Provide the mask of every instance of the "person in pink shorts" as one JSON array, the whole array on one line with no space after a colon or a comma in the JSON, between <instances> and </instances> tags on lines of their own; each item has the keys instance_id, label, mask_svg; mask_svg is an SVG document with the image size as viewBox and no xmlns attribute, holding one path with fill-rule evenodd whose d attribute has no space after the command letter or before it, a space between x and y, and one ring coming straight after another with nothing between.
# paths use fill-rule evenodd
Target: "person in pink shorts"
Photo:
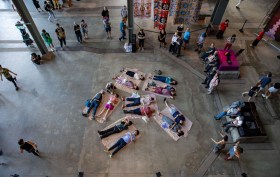
<instances>
[{"instance_id":1,"label":"person in pink shorts","mask_svg":"<svg viewBox=\"0 0 280 177\"><path fill-rule=\"evenodd\" d=\"M108 111L112 111L117 103L118 103L118 99L119 95L117 94L113 95L109 98L108 102L105 104L105 106L102 110L98 115L95 116L97 117L101 117L101 116L105 111L105 114L103 118L104 121L106 121L108 113L110 112Z\"/></svg>"}]
</instances>

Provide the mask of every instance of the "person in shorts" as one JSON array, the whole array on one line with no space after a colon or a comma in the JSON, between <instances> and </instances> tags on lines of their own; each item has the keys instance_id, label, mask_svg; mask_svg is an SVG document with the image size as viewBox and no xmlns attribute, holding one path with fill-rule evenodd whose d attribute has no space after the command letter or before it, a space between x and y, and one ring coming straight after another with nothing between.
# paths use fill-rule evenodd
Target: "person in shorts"
<instances>
[{"instance_id":1,"label":"person in shorts","mask_svg":"<svg viewBox=\"0 0 280 177\"><path fill-rule=\"evenodd\" d=\"M111 34L111 23L109 22L109 18L107 17L106 16L103 20L104 27L107 34L107 39L112 39Z\"/></svg>"},{"instance_id":2,"label":"person in shorts","mask_svg":"<svg viewBox=\"0 0 280 177\"><path fill-rule=\"evenodd\" d=\"M263 97L267 99L271 96L272 93L277 93L279 91L280 87L280 83L276 83L268 89L265 94L262 94L262 98Z\"/></svg>"}]
</instances>

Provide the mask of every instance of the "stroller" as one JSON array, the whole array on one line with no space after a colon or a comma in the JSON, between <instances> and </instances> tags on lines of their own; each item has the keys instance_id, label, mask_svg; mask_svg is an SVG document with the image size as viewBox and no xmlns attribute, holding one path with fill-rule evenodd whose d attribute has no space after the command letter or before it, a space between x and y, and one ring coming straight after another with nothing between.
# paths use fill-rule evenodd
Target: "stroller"
<instances>
[{"instance_id":1,"label":"stroller","mask_svg":"<svg viewBox=\"0 0 280 177\"><path fill-rule=\"evenodd\" d=\"M30 37L28 33L24 31L22 34L23 41L26 45L27 46L34 47L33 42L33 41Z\"/></svg>"}]
</instances>

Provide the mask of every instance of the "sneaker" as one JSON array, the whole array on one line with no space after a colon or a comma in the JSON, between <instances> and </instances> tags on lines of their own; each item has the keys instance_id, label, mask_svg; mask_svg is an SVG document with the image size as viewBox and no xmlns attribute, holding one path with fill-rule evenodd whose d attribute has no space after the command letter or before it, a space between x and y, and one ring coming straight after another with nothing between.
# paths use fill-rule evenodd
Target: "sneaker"
<instances>
[{"instance_id":1,"label":"sneaker","mask_svg":"<svg viewBox=\"0 0 280 177\"><path fill-rule=\"evenodd\" d=\"M19 87L16 87L16 91L20 90L19 89Z\"/></svg>"},{"instance_id":2,"label":"sneaker","mask_svg":"<svg viewBox=\"0 0 280 177\"><path fill-rule=\"evenodd\" d=\"M112 154L111 155L110 153L109 158L112 158Z\"/></svg>"},{"instance_id":3,"label":"sneaker","mask_svg":"<svg viewBox=\"0 0 280 177\"><path fill-rule=\"evenodd\" d=\"M266 95L264 94L262 94L262 97L266 98Z\"/></svg>"}]
</instances>

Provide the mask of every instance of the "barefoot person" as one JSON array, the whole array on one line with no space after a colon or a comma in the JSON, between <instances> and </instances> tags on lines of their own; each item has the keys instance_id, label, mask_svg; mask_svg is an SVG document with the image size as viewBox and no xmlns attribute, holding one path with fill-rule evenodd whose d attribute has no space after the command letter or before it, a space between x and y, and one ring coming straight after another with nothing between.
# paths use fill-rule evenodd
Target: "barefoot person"
<instances>
[{"instance_id":1,"label":"barefoot person","mask_svg":"<svg viewBox=\"0 0 280 177\"><path fill-rule=\"evenodd\" d=\"M0 73L1 81L3 81L2 75L4 75L5 78L9 81L13 83L17 91L19 88L16 83L16 77L12 77L12 75L10 73L14 74L16 76L17 74L11 71L7 68L2 68L1 64L0 67Z\"/></svg>"},{"instance_id":2,"label":"barefoot person","mask_svg":"<svg viewBox=\"0 0 280 177\"><path fill-rule=\"evenodd\" d=\"M90 120L95 119L95 115L97 111L97 109L99 106L102 100L102 96L104 93L104 91L102 90L94 96L91 100L87 100L86 104L87 110L85 113L82 113L83 116L88 117L88 115L90 112L93 107L92 118L89 118Z\"/></svg>"},{"instance_id":3,"label":"barefoot person","mask_svg":"<svg viewBox=\"0 0 280 177\"><path fill-rule=\"evenodd\" d=\"M108 111L112 111L117 103L118 103L118 99L119 95L117 94L113 95L109 98L109 99L105 106L102 110L98 115L95 116L97 117L101 117L101 116L105 111L105 114L103 118L104 121L106 121L108 113L110 112Z\"/></svg>"}]
</instances>

